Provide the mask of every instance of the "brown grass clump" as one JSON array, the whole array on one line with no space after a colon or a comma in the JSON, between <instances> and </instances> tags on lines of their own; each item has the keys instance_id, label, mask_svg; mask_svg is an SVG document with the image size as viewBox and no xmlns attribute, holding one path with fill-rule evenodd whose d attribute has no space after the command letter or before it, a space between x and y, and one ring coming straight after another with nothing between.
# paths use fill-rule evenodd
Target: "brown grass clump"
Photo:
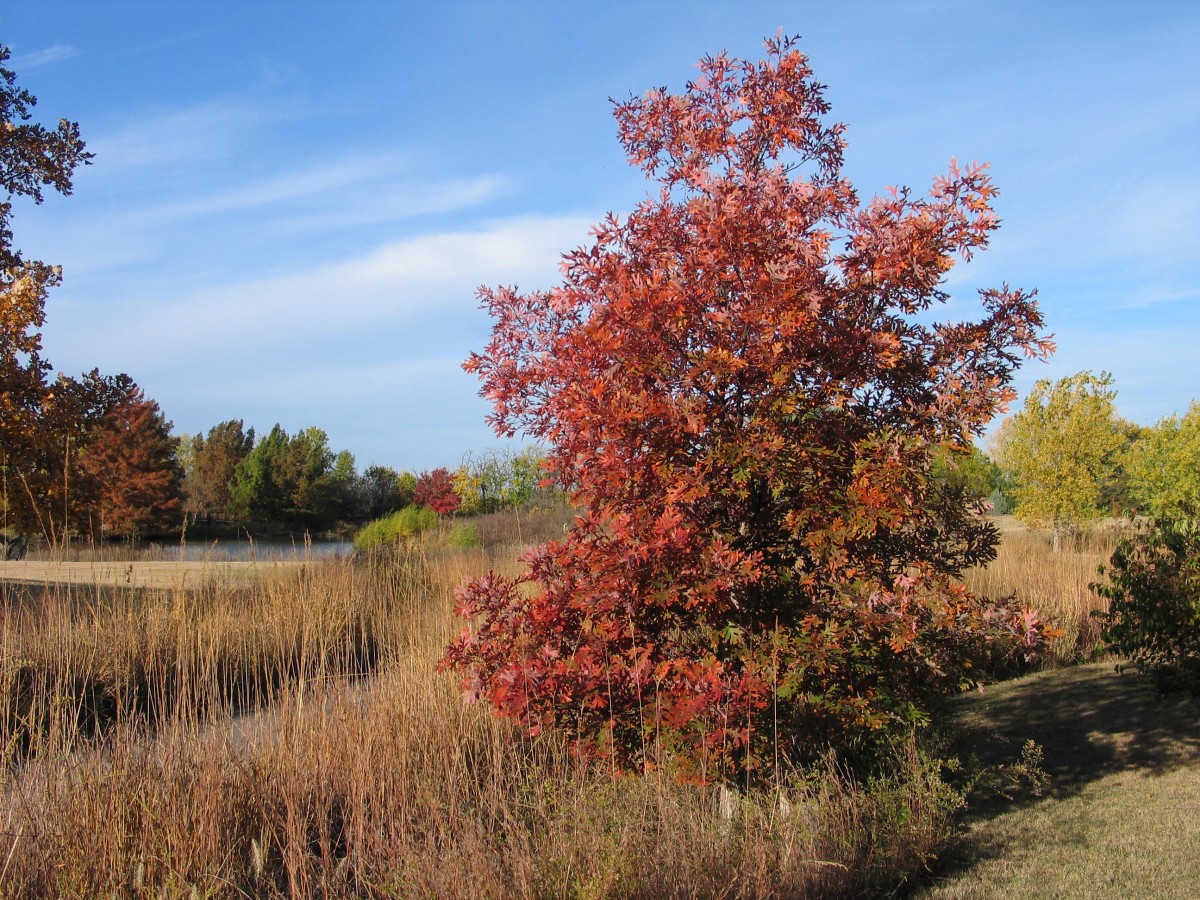
<instances>
[{"instance_id":1,"label":"brown grass clump","mask_svg":"<svg viewBox=\"0 0 1200 900\"><path fill-rule=\"evenodd\" d=\"M48 749L68 749L77 738L94 736L118 721L142 720L153 726L246 712L269 704L294 685L357 677L373 672L387 656L411 655L415 650L443 646L456 629L448 610L454 584L486 564L482 550L438 551L417 543L366 561L324 560L293 568L267 569L250 584L210 579L196 590L124 590L52 585L41 587L0 584L3 601L0 611L0 746L18 757Z\"/></svg>"},{"instance_id":2,"label":"brown grass clump","mask_svg":"<svg viewBox=\"0 0 1200 900\"><path fill-rule=\"evenodd\" d=\"M141 894L177 896L406 896L501 897L838 896L876 893L921 872L947 838L955 798L939 780L937 766L912 751L892 775L857 784L833 765L786 779L782 788L730 794L680 784L665 776L623 777L583 769L551 741L530 742L480 709L464 708L449 685L427 668L395 665L366 688L339 687L319 694L297 692L280 702L270 717L246 726L170 727L151 739L140 729L118 730L105 748L91 747L62 760L40 759L6 784L0 814L10 864L2 879L10 896Z\"/></svg>"}]
</instances>

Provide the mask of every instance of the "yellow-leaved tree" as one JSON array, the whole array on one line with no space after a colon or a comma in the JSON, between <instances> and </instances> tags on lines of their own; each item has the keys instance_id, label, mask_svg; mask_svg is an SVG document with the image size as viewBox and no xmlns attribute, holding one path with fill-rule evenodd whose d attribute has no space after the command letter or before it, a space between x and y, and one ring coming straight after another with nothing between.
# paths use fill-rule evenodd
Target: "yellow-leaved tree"
<instances>
[{"instance_id":1,"label":"yellow-leaved tree","mask_svg":"<svg viewBox=\"0 0 1200 900\"><path fill-rule=\"evenodd\" d=\"M1163 419L1153 428L1144 429L1126 454L1124 463L1133 495L1142 509L1156 518L1174 520L1193 518L1200 515L1200 402L1193 401L1183 418L1172 415Z\"/></svg>"},{"instance_id":2,"label":"yellow-leaved tree","mask_svg":"<svg viewBox=\"0 0 1200 900\"><path fill-rule=\"evenodd\" d=\"M1115 413L1114 401L1116 395L1111 374L1086 371L1054 381L1040 379L1027 397L1022 410L1005 420L996 436L993 449L996 460L1015 480L1016 515L1032 527L1052 529L1055 550L1060 549L1062 536L1081 530L1109 512L1102 501L1117 473L1117 458L1126 441L1126 433Z\"/></svg>"}]
</instances>

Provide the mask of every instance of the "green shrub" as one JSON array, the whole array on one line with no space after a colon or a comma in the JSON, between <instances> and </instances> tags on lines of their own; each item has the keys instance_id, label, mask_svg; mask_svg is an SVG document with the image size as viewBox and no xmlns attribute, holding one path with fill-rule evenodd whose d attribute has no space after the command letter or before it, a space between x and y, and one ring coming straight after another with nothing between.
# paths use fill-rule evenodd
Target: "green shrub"
<instances>
[{"instance_id":1,"label":"green shrub","mask_svg":"<svg viewBox=\"0 0 1200 900\"><path fill-rule=\"evenodd\" d=\"M1200 693L1200 520L1192 519L1175 522L1159 520L1118 544L1107 570L1108 584L1092 584L1092 590L1109 601L1109 611L1092 613L1101 622L1101 640L1108 650L1129 658L1135 665L1158 678L1162 686L1182 686Z\"/></svg>"},{"instance_id":2,"label":"green shrub","mask_svg":"<svg viewBox=\"0 0 1200 900\"><path fill-rule=\"evenodd\" d=\"M365 551L393 545L401 540L413 537L437 525L438 515L431 510L420 506L410 505L388 516L368 523L354 536L354 546L356 550Z\"/></svg>"},{"instance_id":3,"label":"green shrub","mask_svg":"<svg viewBox=\"0 0 1200 900\"><path fill-rule=\"evenodd\" d=\"M473 523L458 523L451 528L448 535L448 543L454 548L470 548L481 547L482 543L477 525Z\"/></svg>"}]
</instances>

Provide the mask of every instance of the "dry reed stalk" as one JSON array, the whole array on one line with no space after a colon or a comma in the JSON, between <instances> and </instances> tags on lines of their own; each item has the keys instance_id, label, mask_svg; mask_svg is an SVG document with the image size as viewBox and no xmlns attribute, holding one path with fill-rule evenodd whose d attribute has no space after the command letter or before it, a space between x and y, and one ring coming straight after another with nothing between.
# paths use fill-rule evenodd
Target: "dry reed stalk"
<instances>
[{"instance_id":1,"label":"dry reed stalk","mask_svg":"<svg viewBox=\"0 0 1200 900\"><path fill-rule=\"evenodd\" d=\"M280 702L272 729L240 742L218 728L179 724L150 735L136 728L121 729L106 747L79 751L68 765L44 758L5 789L0 821L8 821L15 876L7 886L12 895L132 893L138 880L147 893L274 896L454 896L458 897L804 895L854 893L893 884L903 871L914 875L945 838L950 810L928 764L915 758L897 777L857 786L834 766L786 781L787 804L774 789L736 795L732 823L719 815L713 792L659 776L618 778L582 768L552 741L530 742L482 710L462 707L451 685L425 665L393 665L365 690L335 685L318 698L295 691Z\"/></svg>"}]
</instances>

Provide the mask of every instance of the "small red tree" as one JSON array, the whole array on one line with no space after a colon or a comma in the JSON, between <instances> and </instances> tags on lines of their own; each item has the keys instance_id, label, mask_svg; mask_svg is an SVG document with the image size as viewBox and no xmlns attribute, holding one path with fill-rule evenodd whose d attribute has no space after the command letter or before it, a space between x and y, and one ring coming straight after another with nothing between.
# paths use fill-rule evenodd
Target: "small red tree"
<instances>
[{"instance_id":1,"label":"small red tree","mask_svg":"<svg viewBox=\"0 0 1200 900\"><path fill-rule=\"evenodd\" d=\"M91 510L103 533L132 537L177 523L182 506L182 474L175 456L176 442L157 402L146 398L140 388L130 382L126 396L114 405L90 430L79 458L80 479L90 487L93 498Z\"/></svg>"},{"instance_id":2,"label":"small red tree","mask_svg":"<svg viewBox=\"0 0 1200 900\"><path fill-rule=\"evenodd\" d=\"M450 515L458 510L462 502L454 486L454 476L446 467L439 467L421 474L417 479L413 494L413 503L432 510L439 515Z\"/></svg>"},{"instance_id":3,"label":"small red tree","mask_svg":"<svg viewBox=\"0 0 1200 900\"><path fill-rule=\"evenodd\" d=\"M526 556L527 572L515 579L492 573L459 589L459 613L474 622L449 648L442 665L465 673L464 690L530 727L563 726L576 735L578 748L645 764L672 750L702 778L755 766L771 753L794 753L924 718L929 693L970 683L970 666L990 634L1012 630L1035 651L1044 634L1032 615L1015 628L1013 616L974 597L954 579L962 568L993 556L996 534L954 484L930 476L938 448L965 445L1015 395L1008 382L1021 357L1049 353L1033 295L1006 287L980 292L984 316L975 323L931 324L928 309L947 298L940 287L956 256L968 258L998 225L990 203L996 192L981 166L951 167L924 199L900 188L863 205L842 172L843 125L826 123L827 103L793 39L778 39L757 65L720 55L702 60L699 78L678 96L659 89L615 106L619 135L631 161L660 182L660 190L622 221L612 214L594 229L594 243L565 255L562 285L543 293L481 288L480 299L496 320L490 344L466 362L495 406L490 421L501 436L523 431L548 445L550 471L583 511L569 535Z\"/></svg>"}]
</instances>

